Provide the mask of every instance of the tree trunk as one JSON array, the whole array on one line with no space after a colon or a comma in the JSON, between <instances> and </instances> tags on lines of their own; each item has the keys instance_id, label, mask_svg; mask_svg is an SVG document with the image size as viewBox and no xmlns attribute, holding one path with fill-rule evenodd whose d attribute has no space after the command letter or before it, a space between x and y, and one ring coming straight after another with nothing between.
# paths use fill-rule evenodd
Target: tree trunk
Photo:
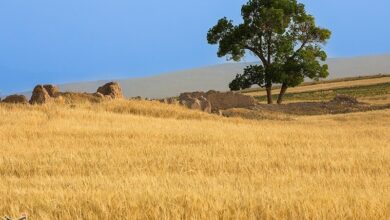
<instances>
[{"instance_id":1,"label":"tree trunk","mask_svg":"<svg viewBox=\"0 0 390 220\"><path fill-rule=\"evenodd\" d=\"M268 85L270 84L266 85L267 99L268 104L273 104L272 95L272 85Z\"/></svg>"},{"instance_id":2,"label":"tree trunk","mask_svg":"<svg viewBox=\"0 0 390 220\"><path fill-rule=\"evenodd\" d=\"M283 83L281 88L280 93L278 97L277 104L282 104L283 99L284 95L286 92L288 88L287 84Z\"/></svg>"}]
</instances>

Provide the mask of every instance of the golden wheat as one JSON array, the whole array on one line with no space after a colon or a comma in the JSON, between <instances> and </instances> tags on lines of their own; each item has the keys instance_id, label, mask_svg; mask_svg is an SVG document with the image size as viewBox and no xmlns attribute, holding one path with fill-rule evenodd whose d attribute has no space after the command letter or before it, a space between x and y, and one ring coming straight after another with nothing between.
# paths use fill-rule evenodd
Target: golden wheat
<instances>
[{"instance_id":1,"label":"golden wheat","mask_svg":"<svg viewBox=\"0 0 390 220\"><path fill-rule=\"evenodd\" d=\"M115 101L99 104L27 106L0 105L0 215L18 216L23 212L28 212L30 219L349 219L390 219L390 110L335 116L301 117L286 121L255 121L222 118L173 106L150 102Z\"/></svg>"}]
</instances>

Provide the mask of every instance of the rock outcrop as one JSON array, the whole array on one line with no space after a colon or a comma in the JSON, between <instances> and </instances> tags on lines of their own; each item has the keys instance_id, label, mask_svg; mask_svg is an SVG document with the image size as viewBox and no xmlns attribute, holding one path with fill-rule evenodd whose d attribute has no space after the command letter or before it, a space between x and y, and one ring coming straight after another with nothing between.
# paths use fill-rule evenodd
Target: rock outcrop
<instances>
[{"instance_id":1,"label":"rock outcrop","mask_svg":"<svg viewBox=\"0 0 390 220\"><path fill-rule=\"evenodd\" d=\"M234 108L246 108L255 106L256 102L254 98L250 96L243 95L238 93L230 92L224 92L210 91L206 93L202 92L182 93L179 98L179 102L183 105L191 109L198 109L203 111L217 113L221 110L224 110Z\"/></svg>"},{"instance_id":2,"label":"rock outcrop","mask_svg":"<svg viewBox=\"0 0 390 220\"><path fill-rule=\"evenodd\" d=\"M234 108L245 108L252 107L256 104L256 100L251 96L247 96L239 93L229 92L224 92L210 91L206 93L206 97L210 102L212 106L212 111L216 111L229 109Z\"/></svg>"},{"instance_id":3,"label":"rock outcrop","mask_svg":"<svg viewBox=\"0 0 390 220\"><path fill-rule=\"evenodd\" d=\"M123 98L122 90L118 83L112 82L99 87L97 93L88 93L66 92L61 92L58 87L49 84L45 85L37 85L34 89L30 101L27 100L25 96L19 95L14 95L6 97L3 101L5 103L29 103L33 105L38 104L44 104L53 101L57 103L81 103L85 102L98 103L105 100L116 99Z\"/></svg>"},{"instance_id":4,"label":"rock outcrop","mask_svg":"<svg viewBox=\"0 0 390 220\"><path fill-rule=\"evenodd\" d=\"M28 104L28 102L27 98L23 95L12 95L8 96L4 99L2 101L3 103L20 104Z\"/></svg>"},{"instance_id":5,"label":"rock outcrop","mask_svg":"<svg viewBox=\"0 0 390 220\"><path fill-rule=\"evenodd\" d=\"M210 113L212 112L212 106L209 100L208 101L205 97L201 96L203 97L198 98L200 104L201 110L205 112Z\"/></svg>"},{"instance_id":6,"label":"rock outcrop","mask_svg":"<svg viewBox=\"0 0 390 220\"><path fill-rule=\"evenodd\" d=\"M186 92L188 93L184 93L180 94L179 99L179 103L184 106L190 109L198 110L208 112L210 113L212 109L211 103L209 102L205 96L206 96L206 93L202 92Z\"/></svg>"},{"instance_id":7,"label":"rock outcrop","mask_svg":"<svg viewBox=\"0 0 390 220\"><path fill-rule=\"evenodd\" d=\"M53 85L43 85L43 86L46 90L50 97L57 97L60 92L59 88Z\"/></svg>"},{"instance_id":8,"label":"rock outcrop","mask_svg":"<svg viewBox=\"0 0 390 220\"><path fill-rule=\"evenodd\" d=\"M41 85L37 85L34 89L32 93L31 99L30 100L30 104L44 104L50 101L52 98L49 94L45 87Z\"/></svg>"},{"instance_id":9,"label":"rock outcrop","mask_svg":"<svg viewBox=\"0 0 390 220\"><path fill-rule=\"evenodd\" d=\"M113 99L119 99L123 98L123 95L122 90L120 86L117 82L110 82L98 88L97 92L102 94L102 95L111 97Z\"/></svg>"},{"instance_id":10,"label":"rock outcrop","mask_svg":"<svg viewBox=\"0 0 390 220\"><path fill-rule=\"evenodd\" d=\"M190 109L200 110L206 112L211 113L211 105L209 101L200 93L196 92L197 93L182 93L179 98L179 103L184 106L185 106Z\"/></svg>"}]
</instances>

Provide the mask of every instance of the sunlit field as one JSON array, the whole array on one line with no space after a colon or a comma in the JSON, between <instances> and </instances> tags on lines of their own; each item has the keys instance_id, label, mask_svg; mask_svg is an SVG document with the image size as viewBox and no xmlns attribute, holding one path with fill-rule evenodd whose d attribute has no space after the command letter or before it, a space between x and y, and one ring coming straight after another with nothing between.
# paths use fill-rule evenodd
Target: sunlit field
<instances>
[{"instance_id":1,"label":"sunlit field","mask_svg":"<svg viewBox=\"0 0 390 220\"><path fill-rule=\"evenodd\" d=\"M28 213L30 219L363 219L390 219L390 110L337 115L291 117L287 120L245 120L237 118L226 118L153 102L131 101L112 101L99 104L50 104L42 106L24 106L0 104L0 215L20 216L20 213Z\"/></svg>"},{"instance_id":2,"label":"sunlit field","mask_svg":"<svg viewBox=\"0 0 390 220\"><path fill-rule=\"evenodd\" d=\"M334 98L338 94L345 94L350 95L358 99L359 101L372 104L390 104L390 74L385 75L381 75L349 78L315 82L309 82L297 87L289 88L285 97L285 103L293 102L312 101L328 101ZM266 99L266 93L264 89L255 88L244 91L245 94L253 96L264 103ZM274 98L276 99L279 92L280 88L276 88L273 90Z\"/></svg>"}]
</instances>

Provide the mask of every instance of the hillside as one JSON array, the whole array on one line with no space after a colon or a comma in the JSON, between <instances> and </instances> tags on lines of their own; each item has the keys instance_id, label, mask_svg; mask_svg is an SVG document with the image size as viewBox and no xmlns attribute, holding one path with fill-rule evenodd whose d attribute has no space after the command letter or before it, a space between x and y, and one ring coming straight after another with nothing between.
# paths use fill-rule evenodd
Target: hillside
<instances>
[{"instance_id":1,"label":"hillside","mask_svg":"<svg viewBox=\"0 0 390 220\"><path fill-rule=\"evenodd\" d=\"M228 85L237 73L241 73L244 67L254 63L229 63L225 64L188 70L171 73L168 73L146 78L137 78L118 80L122 86L126 97L132 97L139 96L153 98L160 98L176 96L182 92L215 90L224 91L228 90ZM378 56L372 56L348 58L344 58L328 59L328 63L330 68L330 75L328 79L335 79L339 78L361 76L381 74L385 74L390 73L390 55L382 55ZM65 91L94 92L101 85L108 81L97 81L93 82L89 82L60 85L61 90ZM29 96L29 92L25 95Z\"/></svg>"},{"instance_id":2,"label":"hillside","mask_svg":"<svg viewBox=\"0 0 390 220\"><path fill-rule=\"evenodd\" d=\"M389 219L390 189L387 184L390 180L390 138L388 134L390 119L390 84L388 75L361 78L337 80L313 84L309 83L291 90L284 105L258 105L248 109L229 109L217 114L209 114L175 105L164 104L157 101L117 100L90 101L84 94L73 94L43 105L20 105L0 103L0 186L2 201L0 212L15 216L25 212L35 219L159 219L163 216L168 219L358 219ZM358 101L364 101L373 105L362 103L353 105L327 102L340 92L358 96ZM261 100L262 92L251 90L249 94Z\"/></svg>"},{"instance_id":3,"label":"hillside","mask_svg":"<svg viewBox=\"0 0 390 220\"><path fill-rule=\"evenodd\" d=\"M390 215L388 203L390 199L390 171L389 136L390 110L333 116L295 117L289 120L277 120L250 121L238 119L229 119L155 102L135 101L112 101L98 104L26 106L0 104L0 169L2 202L0 206L0 212L15 216L26 211L32 219L157 219L163 216L169 219L231 219L266 218L285 219L388 219Z\"/></svg>"}]
</instances>

